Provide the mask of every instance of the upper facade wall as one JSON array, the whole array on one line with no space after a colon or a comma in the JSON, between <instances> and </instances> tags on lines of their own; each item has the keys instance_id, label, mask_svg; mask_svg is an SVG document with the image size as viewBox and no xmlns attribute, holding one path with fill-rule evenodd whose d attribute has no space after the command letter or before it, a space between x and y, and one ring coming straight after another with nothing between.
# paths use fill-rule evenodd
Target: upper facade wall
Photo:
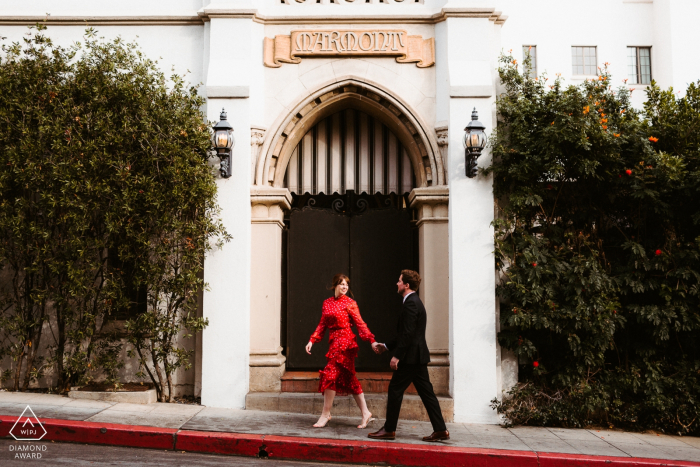
<instances>
[{"instance_id":1,"label":"upper facade wall","mask_svg":"<svg viewBox=\"0 0 700 467\"><path fill-rule=\"evenodd\" d=\"M487 45L477 34L465 48L488 47L493 51L494 61L499 51L510 51L521 62L523 45L537 45L537 72L546 72L552 80L558 72L570 83L576 84L586 78L572 73L572 46L596 46L598 67L608 62L614 85L622 85L627 75L627 46L651 47L652 77L663 87L673 86L682 91L688 83L700 79L700 62L693 60L695 44L700 43L700 30L693 22L700 14L700 2L692 0L539 0L525 2L521 0L352 0L218 0L122 0L118 2L98 2L87 0L27 0L20 2L0 2L0 34L16 41L26 30L26 24L49 15L61 27L51 25L50 34L60 42L68 44L81 37L85 19L107 37L121 36L129 41L137 38L146 53L159 60L167 73L173 65L179 73L190 69L192 83L207 82L209 35L206 24L211 18L225 16L252 17L261 27L265 38L288 33L293 29L334 27L342 24L352 28L375 28L380 25L402 28L413 34L440 39L435 29L449 15L469 13L485 16L502 25L500 33ZM269 124L301 94L347 71L358 59L314 59L276 69L264 69L266 102L254 119L258 124ZM379 82L389 85L431 124L438 120L432 100L436 91L435 68L421 69L386 58L364 58L361 65ZM644 86L630 85L638 90L634 95L635 104L640 105L644 99Z\"/></svg>"},{"instance_id":2,"label":"upper facade wall","mask_svg":"<svg viewBox=\"0 0 700 467\"><path fill-rule=\"evenodd\" d=\"M20 1L4 0L0 3L0 15L44 15L49 12L52 16L72 16L117 15L122 16L147 15L152 16L157 15L161 16L172 15L196 15L197 10L210 2L201 0L128 0L110 1L100 0L96 1L86 0L24 0Z\"/></svg>"}]
</instances>

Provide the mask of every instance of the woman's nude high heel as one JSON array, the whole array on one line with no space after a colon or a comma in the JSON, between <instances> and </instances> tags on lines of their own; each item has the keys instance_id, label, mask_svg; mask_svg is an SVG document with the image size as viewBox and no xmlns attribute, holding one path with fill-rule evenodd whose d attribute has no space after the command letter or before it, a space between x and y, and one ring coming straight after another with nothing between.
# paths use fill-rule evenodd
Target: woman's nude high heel
<instances>
[{"instance_id":1,"label":"woman's nude high heel","mask_svg":"<svg viewBox=\"0 0 700 467\"><path fill-rule=\"evenodd\" d=\"M375 418L373 418L371 412L369 416L367 419L364 419L363 417L363 422L362 424L357 426L358 429L362 429L366 428L368 424L375 420Z\"/></svg>"},{"instance_id":2,"label":"woman's nude high heel","mask_svg":"<svg viewBox=\"0 0 700 467\"><path fill-rule=\"evenodd\" d=\"M329 415L324 423L322 424L317 423L313 425L313 427L318 428L324 428L331 419L332 417L329 413ZM323 415L320 417L323 418ZM320 419L319 420L320 422Z\"/></svg>"}]
</instances>

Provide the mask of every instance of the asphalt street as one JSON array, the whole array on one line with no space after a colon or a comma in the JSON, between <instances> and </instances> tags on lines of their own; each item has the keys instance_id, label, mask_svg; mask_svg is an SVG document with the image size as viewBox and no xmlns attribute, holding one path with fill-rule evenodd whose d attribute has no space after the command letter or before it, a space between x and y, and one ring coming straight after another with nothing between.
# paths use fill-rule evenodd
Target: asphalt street
<instances>
[{"instance_id":1,"label":"asphalt street","mask_svg":"<svg viewBox=\"0 0 700 467\"><path fill-rule=\"evenodd\" d=\"M299 467L311 465L315 467L336 467L342 465L349 466L357 464L330 464L230 456L190 453L132 448L63 443L17 442L13 440L0 440L0 465L7 467L39 465L46 466L58 466L69 465L73 467L92 466L98 465L103 466L186 467L197 467L222 466L235 467L239 466L256 467L260 466L271 467Z\"/></svg>"}]
</instances>

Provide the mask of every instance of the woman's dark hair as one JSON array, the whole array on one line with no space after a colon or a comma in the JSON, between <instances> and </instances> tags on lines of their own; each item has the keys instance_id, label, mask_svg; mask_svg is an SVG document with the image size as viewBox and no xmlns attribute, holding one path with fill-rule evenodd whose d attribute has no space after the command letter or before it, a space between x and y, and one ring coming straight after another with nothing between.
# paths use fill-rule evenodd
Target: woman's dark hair
<instances>
[{"instance_id":1,"label":"woman's dark hair","mask_svg":"<svg viewBox=\"0 0 700 467\"><path fill-rule=\"evenodd\" d=\"M333 277L331 288L330 286L327 290L335 290L336 287L344 280L345 280L348 286L348 292L350 295L354 297L354 296L350 290L350 280L348 276L344 274L341 273L337 274Z\"/></svg>"},{"instance_id":2,"label":"woman's dark hair","mask_svg":"<svg viewBox=\"0 0 700 467\"><path fill-rule=\"evenodd\" d=\"M417 291L419 287L421 282L421 278L418 272L411 270L406 269L401 271L402 279L404 283L409 285L410 289L414 291Z\"/></svg>"}]
</instances>

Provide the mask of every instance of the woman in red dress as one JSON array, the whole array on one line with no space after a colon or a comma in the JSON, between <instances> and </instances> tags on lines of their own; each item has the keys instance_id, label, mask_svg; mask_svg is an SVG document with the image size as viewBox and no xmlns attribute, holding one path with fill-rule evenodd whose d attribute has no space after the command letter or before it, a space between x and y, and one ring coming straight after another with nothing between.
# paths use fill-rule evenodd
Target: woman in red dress
<instances>
[{"instance_id":1,"label":"woman in red dress","mask_svg":"<svg viewBox=\"0 0 700 467\"><path fill-rule=\"evenodd\" d=\"M321 341L327 327L329 331L329 350L326 355L328 363L324 369L320 371L319 392L324 395L324 406L321 416L314 427L324 427L331 418L330 413L335 395L343 395L352 394L362 414L362 422L357 428L364 428L373 420L371 412L368 410L361 385L356 377L354 361L359 349L350 325L355 324L362 339L371 343L375 342L374 336L362 319L356 301L346 296L349 288L349 278L342 274L336 274L333 279L333 287L336 295L323 301L322 317L319 324L306 347L307 354L311 354L312 345Z\"/></svg>"}]
</instances>

